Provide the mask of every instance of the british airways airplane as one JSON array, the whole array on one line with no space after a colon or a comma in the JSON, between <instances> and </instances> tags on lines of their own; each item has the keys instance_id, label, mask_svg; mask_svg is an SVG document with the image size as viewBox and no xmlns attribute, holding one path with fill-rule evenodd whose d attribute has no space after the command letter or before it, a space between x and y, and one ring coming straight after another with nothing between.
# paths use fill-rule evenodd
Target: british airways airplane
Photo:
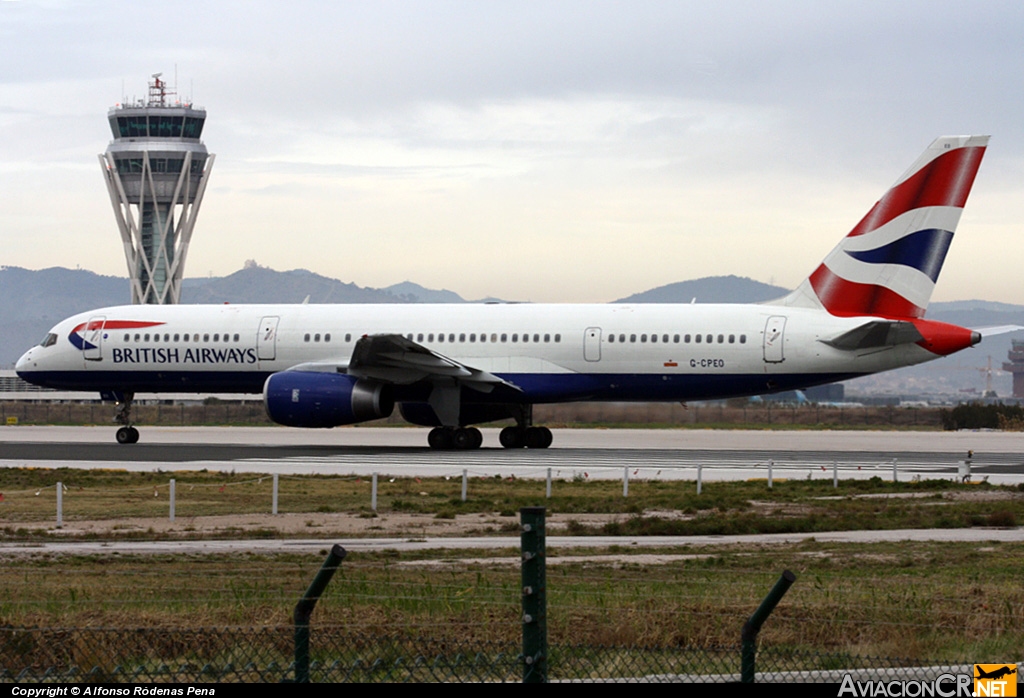
<instances>
[{"instance_id":1,"label":"british airways airplane","mask_svg":"<svg viewBox=\"0 0 1024 698\"><path fill-rule=\"evenodd\" d=\"M135 392L214 392L261 393L271 420L290 427L325 428L388 417L397 403L405 420L431 428L428 444L435 449L478 449L482 433L470 425L510 418L516 422L499 433L503 448L547 448L553 440L550 429L532 424L532 405L573 401L684 401L746 396L804 388L929 361L977 344L986 332L923 319L925 311L988 141L987 135L938 138L796 290L777 301L760 304L646 304L566 305L493 303L456 305L136 305L98 309L60 322L16 363L17 374L31 383L63 390L98 391L119 401L117 442L138 441L130 410Z\"/></svg>"}]
</instances>

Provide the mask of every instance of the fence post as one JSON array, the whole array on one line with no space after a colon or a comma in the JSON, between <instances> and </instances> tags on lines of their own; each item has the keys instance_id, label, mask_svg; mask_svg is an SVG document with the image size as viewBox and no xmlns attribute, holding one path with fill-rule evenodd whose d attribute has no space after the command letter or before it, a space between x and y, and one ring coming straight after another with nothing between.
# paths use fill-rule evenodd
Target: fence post
<instances>
[{"instance_id":1,"label":"fence post","mask_svg":"<svg viewBox=\"0 0 1024 698\"><path fill-rule=\"evenodd\" d=\"M175 510L176 480L172 478L169 483L169 521L174 522L175 520Z\"/></svg>"},{"instance_id":2,"label":"fence post","mask_svg":"<svg viewBox=\"0 0 1024 698\"><path fill-rule=\"evenodd\" d=\"M628 466L623 468L623 497L626 498L628 497L629 480Z\"/></svg>"},{"instance_id":3,"label":"fence post","mask_svg":"<svg viewBox=\"0 0 1024 698\"><path fill-rule=\"evenodd\" d=\"M546 476L546 498L550 499L552 494L552 468L548 466Z\"/></svg>"},{"instance_id":4,"label":"fence post","mask_svg":"<svg viewBox=\"0 0 1024 698\"><path fill-rule=\"evenodd\" d=\"M274 472L272 480L272 515L278 515L279 493L279 474Z\"/></svg>"},{"instance_id":5,"label":"fence post","mask_svg":"<svg viewBox=\"0 0 1024 698\"><path fill-rule=\"evenodd\" d=\"M547 637L546 598L545 507L525 507L520 510L521 524L521 549L522 613L523 683L547 683Z\"/></svg>"},{"instance_id":6,"label":"fence post","mask_svg":"<svg viewBox=\"0 0 1024 698\"><path fill-rule=\"evenodd\" d=\"M742 647L741 654L741 683L753 683L755 679L756 641L759 630L796 579L795 575L790 570L785 570L771 590L759 606L742 627L741 636Z\"/></svg>"},{"instance_id":7,"label":"fence post","mask_svg":"<svg viewBox=\"0 0 1024 698\"><path fill-rule=\"evenodd\" d=\"M335 544L302 598L295 607L293 614L293 620L295 627L294 636L295 676L294 683L310 683L309 670L309 640L310 636L309 621L316 604L328 584L348 553L342 546Z\"/></svg>"},{"instance_id":8,"label":"fence post","mask_svg":"<svg viewBox=\"0 0 1024 698\"><path fill-rule=\"evenodd\" d=\"M700 495L702 491L702 464L698 462L697 469L697 495Z\"/></svg>"},{"instance_id":9,"label":"fence post","mask_svg":"<svg viewBox=\"0 0 1024 698\"><path fill-rule=\"evenodd\" d=\"M56 514L56 528L62 528L63 524L63 484L59 480L56 484L56 505L57 509Z\"/></svg>"},{"instance_id":10,"label":"fence post","mask_svg":"<svg viewBox=\"0 0 1024 698\"><path fill-rule=\"evenodd\" d=\"M833 485L834 489L838 487L838 481L837 462L835 459L833 462Z\"/></svg>"},{"instance_id":11,"label":"fence post","mask_svg":"<svg viewBox=\"0 0 1024 698\"><path fill-rule=\"evenodd\" d=\"M897 459L893 457L892 462L892 475L894 484L898 481Z\"/></svg>"},{"instance_id":12,"label":"fence post","mask_svg":"<svg viewBox=\"0 0 1024 698\"><path fill-rule=\"evenodd\" d=\"M773 467L774 463L772 459L770 459L768 465L768 485L769 489L773 488Z\"/></svg>"},{"instance_id":13,"label":"fence post","mask_svg":"<svg viewBox=\"0 0 1024 698\"><path fill-rule=\"evenodd\" d=\"M377 502L378 480L378 473L374 472L372 475L371 498L371 507L372 511L377 512Z\"/></svg>"},{"instance_id":14,"label":"fence post","mask_svg":"<svg viewBox=\"0 0 1024 698\"><path fill-rule=\"evenodd\" d=\"M463 468L462 472L461 495L461 501L466 503L468 492L468 470Z\"/></svg>"}]
</instances>

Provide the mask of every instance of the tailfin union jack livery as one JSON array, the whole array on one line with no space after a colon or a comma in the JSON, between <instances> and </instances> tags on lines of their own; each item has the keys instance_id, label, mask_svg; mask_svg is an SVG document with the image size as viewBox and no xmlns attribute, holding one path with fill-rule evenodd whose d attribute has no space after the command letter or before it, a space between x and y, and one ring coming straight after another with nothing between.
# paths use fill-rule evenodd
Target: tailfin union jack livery
<instances>
[{"instance_id":1,"label":"tailfin union jack livery","mask_svg":"<svg viewBox=\"0 0 1024 698\"><path fill-rule=\"evenodd\" d=\"M269 417L284 425L313 428L352 424L388 416L397 404L407 422L433 427L427 439L432 448L478 449L484 436L473 425L507 418L515 423L501 430L498 442L506 448L545 448L552 443L551 430L533 424L533 404L573 401L685 401L756 395L839 381L932 360L977 344L984 335L1021 329L1008 327L974 330L924 319L924 314L987 144L987 136L939 137L796 290L778 301L760 304L667 304L547 305L541 304L120 306L83 313L63 321L17 362L17 373L27 381L59 389L100 391L119 400L117 441L134 444L140 435L132 423L131 406L136 392L261 392Z\"/></svg>"}]
</instances>

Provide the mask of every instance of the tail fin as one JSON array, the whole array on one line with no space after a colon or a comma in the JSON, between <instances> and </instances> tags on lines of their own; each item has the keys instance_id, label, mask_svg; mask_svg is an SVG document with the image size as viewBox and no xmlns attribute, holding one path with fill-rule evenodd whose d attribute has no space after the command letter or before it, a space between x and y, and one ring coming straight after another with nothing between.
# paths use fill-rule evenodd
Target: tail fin
<instances>
[{"instance_id":1,"label":"tail fin","mask_svg":"<svg viewBox=\"0 0 1024 698\"><path fill-rule=\"evenodd\" d=\"M823 308L833 315L843 316L866 315L890 318L919 318L923 316L988 142L989 136L949 136L937 138L881 199L797 289L777 303L789 306Z\"/></svg>"}]
</instances>

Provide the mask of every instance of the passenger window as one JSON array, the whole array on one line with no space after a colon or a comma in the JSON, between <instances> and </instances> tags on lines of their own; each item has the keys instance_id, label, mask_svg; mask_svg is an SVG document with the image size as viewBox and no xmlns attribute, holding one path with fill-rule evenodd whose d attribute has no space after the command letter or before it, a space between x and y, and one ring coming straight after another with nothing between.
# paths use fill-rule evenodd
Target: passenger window
<instances>
[{"instance_id":1,"label":"passenger window","mask_svg":"<svg viewBox=\"0 0 1024 698\"><path fill-rule=\"evenodd\" d=\"M472 333L468 336L470 337L469 341L474 344L476 340L476 333ZM464 341L464 335L462 335L462 341Z\"/></svg>"},{"instance_id":2,"label":"passenger window","mask_svg":"<svg viewBox=\"0 0 1024 698\"><path fill-rule=\"evenodd\" d=\"M148 333L147 332L144 336L145 341L149 342L150 340L150 334Z\"/></svg>"},{"instance_id":3,"label":"passenger window","mask_svg":"<svg viewBox=\"0 0 1024 698\"><path fill-rule=\"evenodd\" d=\"M326 333L324 336L324 341L326 342L330 342L331 338L331 337L330 333ZM236 342L237 340L237 334L236 336Z\"/></svg>"},{"instance_id":4,"label":"passenger window","mask_svg":"<svg viewBox=\"0 0 1024 698\"><path fill-rule=\"evenodd\" d=\"M428 335L428 342L433 342L434 340L434 335L435 334L431 333L429 334Z\"/></svg>"},{"instance_id":5,"label":"passenger window","mask_svg":"<svg viewBox=\"0 0 1024 698\"><path fill-rule=\"evenodd\" d=\"M544 341L545 343L549 343L550 341L550 334L545 334L544 337Z\"/></svg>"},{"instance_id":6,"label":"passenger window","mask_svg":"<svg viewBox=\"0 0 1024 698\"><path fill-rule=\"evenodd\" d=\"M438 334L438 342L439 342L443 343L445 340L445 336L443 333L439 333L441 334Z\"/></svg>"},{"instance_id":7,"label":"passenger window","mask_svg":"<svg viewBox=\"0 0 1024 698\"><path fill-rule=\"evenodd\" d=\"M691 341L691 335L687 334L684 337L684 343L690 343Z\"/></svg>"},{"instance_id":8,"label":"passenger window","mask_svg":"<svg viewBox=\"0 0 1024 698\"><path fill-rule=\"evenodd\" d=\"M124 338L124 342L129 342L130 340L130 335L125 333ZM49 338L48 334L46 339L44 339L44 343L40 346L49 346L49 345L45 343Z\"/></svg>"},{"instance_id":9,"label":"passenger window","mask_svg":"<svg viewBox=\"0 0 1024 698\"><path fill-rule=\"evenodd\" d=\"M506 333L502 333L501 336L501 342L503 342L503 343L507 342L507 335Z\"/></svg>"},{"instance_id":10,"label":"passenger window","mask_svg":"<svg viewBox=\"0 0 1024 698\"><path fill-rule=\"evenodd\" d=\"M653 343L657 343L658 341L658 337L656 334L652 334L651 337L651 342Z\"/></svg>"},{"instance_id":11,"label":"passenger window","mask_svg":"<svg viewBox=\"0 0 1024 698\"><path fill-rule=\"evenodd\" d=\"M215 342L219 341L219 333L215 333L213 336L213 341Z\"/></svg>"},{"instance_id":12,"label":"passenger window","mask_svg":"<svg viewBox=\"0 0 1024 698\"><path fill-rule=\"evenodd\" d=\"M512 341L513 343L517 343L518 341L518 335L517 333L513 333L512 336Z\"/></svg>"},{"instance_id":13,"label":"passenger window","mask_svg":"<svg viewBox=\"0 0 1024 698\"><path fill-rule=\"evenodd\" d=\"M525 343L527 343L531 340L529 340L529 335L525 333L524 333L522 337L522 341Z\"/></svg>"},{"instance_id":14,"label":"passenger window","mask_svg":"<svg viewBox=\"0 0 1024 698\"><path fill-rule=\"evenodd\" d=\"M680 336L679 334L675 334L673 337L673 342L675 343L679 343L680 341Z\"/></svg>"},{"instance_id":15,"label":"passenger window","mask_svg":"<svg viewBox=\"0 0 1024 698\"><path fill-rule=\"evenodd\" d=\"M735 343L735 336L736 335L730 334L728 340L729 343L731 344Z\"/></svg>"},{"instance_id":16,"label":"passenger window","mask_svg":"<svg viewBox=\"0 0 1024 698\"><path fill-rule=\"evenodd\" d=\"M698 334L696 335L695 336L695 342L697 343L701 343L702 341L702 336Z\"/></svg>"},{"instance_id":17,"label":"passenger window","mask_svg":"<svg viewBox=\"0 0 1024 698\"><path fill-rule=\"evenodd\" d=\"M455 337L454 333L449 333L448 338L448 340L450 343L455 341Z\"/></svg>"},{"instance_id":18,"label":"passenger window","mask_svg":"<svg viewBox=\"0 0 1024 698\"><path fill-rule=\"evenodd\" d=\"M309 335L308 333L304 335L304 340L305 342L309 342L310 340L310 333Z\"/></svg>"},{"instance_id":19,"label":"passenger window","mask_svg":"<svg viewBox=\"0 0 1024 698\"><path fill-rule=\"evenodd\" d=\"M418 333L416 342L417 341L421 342L424 341L424 337L423 333Z\"/></svg>"},{"instance_id":20,"label":"passenger window","mask_svg":"<svg viewBox=\"0 0 1024 698\"><path fill-rule=\"evenodd\" d=\"M314 336L314 340L315 342L319 342L321 337L319 333L316 333Z\"/></svg>"},{"instance_id":21,"label":"passenger window","mask_svg":"<svg viewBox=\"0 0 1024 698\"><path fill-rule=\"evenodd\" d=\"M745 344L746 342L746 336L745 334L741 334L740 337L740 342L741 344Z\"/></svg>"},{"instance_id":22,"label":"passenger window","mask_svg":"<svg viewBox=\"0 0 1024 698\"><path fill-rule=\"evenodd\" d=\"M614 343L615 339L615 335L614 334L610 334L608 337L608 342L610 343Z\"/></svg>"},{"instance_id":23,"label":"passenger window","mask_svg":"<svg viewBox=\"0 0 1024 698\"><path fill-rule=\"evenodd\" d=\"M556 333L555 336L555 342L558 343L561 341L561 335Z\"/></svg>"},{"instance_id":24,"label":"passenger window","mask_svg":"<svg viewBox=\"0 0 1024 698\"><path fill-rule=\"evenodd\" d=\"M540 337L539 334L534 334L533 337L533 342L537 343L540 341Z\"/></svg>"},{"instance_id":25,"label":"passenger window","mask_svg":"<svg viewBox=\"0 0 1024 698\"><path fill-rule=\"evenodd\" d=\"M173 342L178 342L180 338L180 334L175 333Z\"/></svg>"},{"instance_id":26,"label":"passenger window","mask_svg":"<svg viewBox=\"0 0 1024 698\"><path fill-rule=\"evenodd\" d=\"M666 334L664 334L662 338L663 343L668 343L669 339L669 336Z\"/></svg>"},{"instance_id":27,"label":"passenger window","mask_svg":"<svg viewBox=\"0 0 1024 698\"><path fill-rule=\"evenodd\" d=\"M636 341L636 336L635 334L631 334L630 337L630 341L631 343L635 343Z\"/></svg>"},{"instance_id":28,"label":"passenger window","mask_svg":"<svg viewBox=\"0 0 1024 698\"><path fill-rule=\"evenodd\" d=\"M465 333L461 333L459 336L459 342L463 342L463 344L466 340L466 336Z\"/></svg>"},{"instance_id":29,"label":"passenger window","mask_svg":"<svg viewBox=\"0 0 1024 698\"><path fill-rule=\"evenodd\" d=\"M647 336L646 334L642 334L640 338L641 343L646 343L647 341Z\"/></svg>"},{"instance_id":30,"label":"passenger window","mask_svg":"<svg viewBox=\"0 0 1024 698\"><path fill-rule=\"evenodd\" d=\"M346 333L345 338L345 342L350 342L351 340L351 335L350 333Z\"/></svg>"},{"instance_id":31,"label":"passenger window","mask_svg":"<svg viewBox=\"0 0 1024 698\"><path fill-rule=\"evenodd\" d=\"M706 335L706 342L708 343L712 343L713 341L713 337L711 334L707 334L709 335Z\"/></svg>"},{"instance_id":32,"label":"passenger window","mask_svg":"<svg viewBox=\"0 0 1024 698\"><path fill-rule=\"evenodd\" d=\"M719 344L724 343L724 336L721 334L720 333L717 337L717 341Z\"/></svg>"},{"instance_id":33,"label":"passenger window","mask_svg":"<svg viewBox=\"0 0 1024 698\"><path fill-rule=\"evenodd\" d=\"M625 335L623 334L619 334L619 341L620 343L624 343L625 341Z\"/></svg>"},{"instance_id":34,"label":"passenger window","mask_svg":"<svg viewBox=\"0 0 1024 698\"><path fill-rule=\"evenodd\" d=\"M233 337L233 341L238 342L239 340L239 334L235 333ZM329 339L330 335L327 335L327 341L329 341Z\"/></svg>"}]
</instances>

